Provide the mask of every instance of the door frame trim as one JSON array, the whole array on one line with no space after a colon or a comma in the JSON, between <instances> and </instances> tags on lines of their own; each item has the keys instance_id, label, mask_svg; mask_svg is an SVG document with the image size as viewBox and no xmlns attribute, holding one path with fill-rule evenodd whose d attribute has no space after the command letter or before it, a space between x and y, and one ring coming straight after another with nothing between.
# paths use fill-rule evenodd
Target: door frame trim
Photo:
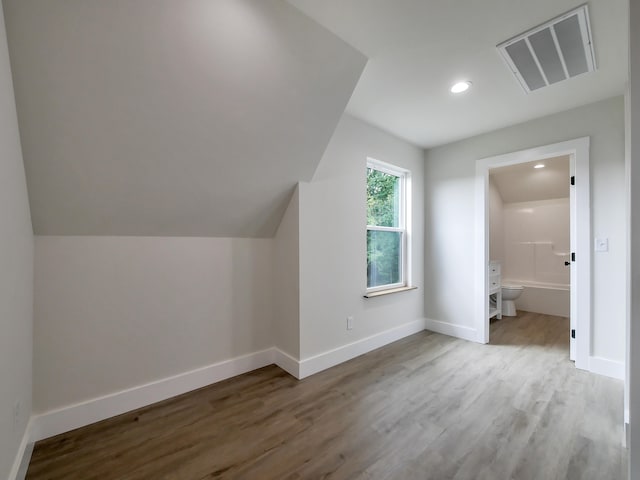
<instances>
[{"instance_id":1,"label":"door frame trim","mask_svg":"<svg viewBox=\"0 0 640 480\"><path fill-rule=\"evenodd\" d=\"M583 137L567 141L480 159L476 163L476 214L475 265L474 269L475 285L475 323L478 343L489 343L489 309L487 269L489 262L489 204L488 200L489 178L489 170L493 168L541 160L566 155L570 155L570 174L576 177L576 185L571 188L571 251L576 253L576 262L571 265L571 329L576 329L576 341L571 343L571 356L577 368L588 370L591 345L591 224L589 163L590 137Z\"/></svg>"}]
</instances>

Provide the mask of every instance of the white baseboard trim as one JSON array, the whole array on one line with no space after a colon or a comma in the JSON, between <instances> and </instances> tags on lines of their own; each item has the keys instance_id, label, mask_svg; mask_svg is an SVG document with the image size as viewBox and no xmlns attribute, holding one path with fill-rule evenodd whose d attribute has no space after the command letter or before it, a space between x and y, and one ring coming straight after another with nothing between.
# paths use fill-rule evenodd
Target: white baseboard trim
<instances>
[{"instance_id":1,"label":"white baseboard trim","mask_svg":"<svg viewBox=\"0 0 640 480\"><path fill-rule=\"evenodd\" d=\"M30 419L26 428L13 464L9 474L8 480L24 480L26 476L28 466L33 449L32 430L33 421Z\"/></svg>"},{"instance_id":2,"label":"white baseboard trim","mask_svg":"<svg viewBox=\"0 0 640 480\"><path fill-rule=\"evenodd\" d=\"M283 351L275 347L235 358L163 379L32 416L20 453L21 459L28 442L34 442L63 433L180 395L256 369L275 364L296 378L300 379L331 367L425 329L425 319L420 319L300 361Z\"/></svg>"},{"instance_id":3,"label":"white baseboard trim","mask_svg":"<svg viewBox=\"0 0 640 480\"><path fill-rule=\"evenodd\" d=\"M607 359L601 357L591 356L589 359L589 365L588 369L590 372L602 375L621 380L625 380L625 367L624 363Z\"/></svg>"},{"instance_id":4,"label":"white baseboard trim","mask_svg":"<svg viewBox=\"0 0 640 480\"><path fill-rule=\"evenodd\" d=\"M477 330L473 328L436 320L430 319L425 319L425 329L438 333L474 342L478 342L478 337Z\"/></svg>"},{"instance_id":5,"label":"white baseboard trim","mask_svg":"<svg viewBox=\"0 0 640 480\"><path fill-rule=\"evenodd\" d=\"M425 323L424 319L419 319L379 333L322 353L305 359L299 362L299 379L304 378L339 364L398 340L410 335L417 333L425 329Z\"/></svg>"},{"instance_id":6,"label":"white baseboard trim","mask_svg":"<svg viewBox=\"0 0 640 480\"><path fill-rule=\"evenodd\" d=\"M139 386L33 416L32 441L36 441L53 436L112 417L215 383L228 378L270 365L274 363L274 348L265 350L238 357L177 375Z\"/></svg>"},{"instance_id":7,"label":"white baseboard trim","mask_svg":"<svg viewBox=\"0 0 640 480\"><path fill-rule=\"evenodd\" d=\"M300 362L292 356L274 346L274 363L279 367L291 375L300 380Z\"/></svg>"},{"instance_id":8,"label":"white baseboard trim","mask_svg":"<svg viewBox=\"0 0 640 480\"><path fill-rule=\"evenodd\" d=\"M623 447L628 448L629 444L630 429L629 420L629 410L625 408L624 414L624 418L623 439Z\"/></svg>"}]
</instances>

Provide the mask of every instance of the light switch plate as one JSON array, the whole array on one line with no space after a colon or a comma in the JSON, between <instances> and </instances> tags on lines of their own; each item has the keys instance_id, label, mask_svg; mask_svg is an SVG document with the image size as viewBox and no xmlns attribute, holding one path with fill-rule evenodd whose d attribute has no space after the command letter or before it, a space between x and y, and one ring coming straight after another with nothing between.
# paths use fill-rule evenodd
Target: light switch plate
<instances>
[{"instance_id":1,"label":"light switch plate","mask_svg":"<svg viewBox=\"0 0 640 480\"><path fill-rule=\"evenodd\" d=\"M598 252L608 252L609 247L608 242L608 238L596 238L595 241L595 251Z\"/></svg>"}]
</instances>

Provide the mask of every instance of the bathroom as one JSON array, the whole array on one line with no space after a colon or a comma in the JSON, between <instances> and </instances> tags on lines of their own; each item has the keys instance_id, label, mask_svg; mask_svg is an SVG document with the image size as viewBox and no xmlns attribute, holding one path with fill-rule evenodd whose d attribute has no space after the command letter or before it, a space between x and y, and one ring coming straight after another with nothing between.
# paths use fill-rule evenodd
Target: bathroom
<instances>
[{"instance_id":1,"label":"bathroom","mask_svg":"<svg viewBox=\"0 0 640 480\"><path fill-rule=\"evenodd\" d=\"M494 296L494 302L500 302L500 308L495 308L497 318L515 316L518 310L565 317L570 317L570 156L562 156L553 158L492 169L489 173L489 248L492 265L499 265L502 296Z\"/></svg>"}]
</instances>

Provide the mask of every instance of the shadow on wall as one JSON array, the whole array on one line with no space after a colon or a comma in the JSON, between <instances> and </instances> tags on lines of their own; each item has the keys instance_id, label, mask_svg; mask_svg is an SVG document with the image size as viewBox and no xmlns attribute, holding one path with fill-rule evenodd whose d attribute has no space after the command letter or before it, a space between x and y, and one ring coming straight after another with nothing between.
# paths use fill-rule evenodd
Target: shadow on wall
<instances>
[{"instance_id":1,"label":"shadow on wall","mask_svg":"<svg viewBox=\"0 0 640 480\"><path fill-rule=\"evenodd\" d=\"M232 265L230 270L231 280L231 314L226 320L232 322L229 326L230 338L230 357L232 358L263 349L266 344L271 345L273 341L272 337L265 343L265 337L270 336L273 312L273 285L271 281L273 269L272 240L249 240L253 248L248 249L243 245L238 245L238 242L248 241L243 239L234 239L231 249ZM245 321L251 318L251 322Z\"/></svg>"}]
</instances>

